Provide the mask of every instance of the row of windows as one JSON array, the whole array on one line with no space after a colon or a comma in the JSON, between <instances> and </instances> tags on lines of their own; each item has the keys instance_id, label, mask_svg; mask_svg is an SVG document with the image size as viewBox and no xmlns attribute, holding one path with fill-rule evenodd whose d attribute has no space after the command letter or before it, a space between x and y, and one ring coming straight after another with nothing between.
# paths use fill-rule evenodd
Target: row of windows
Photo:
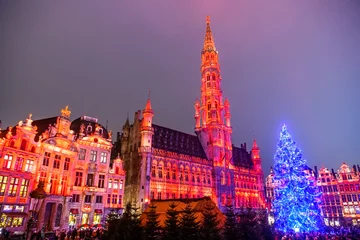
<instances>
[{"instance_id":1,"label":"row of windows","mask_svg":"<svg viewBox=\"0 0 360 240\"><path fill-rule=\"evenodd\" d=\"M15 161L14 160L13 155L7 154L6 153L4 157L3 168L6 169L12 169L12 168L17 171L33 172L33 171L35 168L34 164L34 160L28 159L25 162L23 157L17 157ZM12 166L13 164L13 168Z\"/></svg>"},{"instance_id":2,"label":"row of windows","mask_svg":"<svg viewBox=\"0 0 360 240\"><path fill-rule=\"evenodd\" d=\"M93 187L97 186L99 188L105 188L105 175L101 174L99 175L97 185L95 185L95 175L93 174L87 174L86 185L86 186ZM108 182L108 188L111 189L123 189L123 180L115 179L109 179ZM74 186L82 186L83 178L83 172L76 172L75 175L75 181Z\"/></svg>"},{"instance_id":3,"label":"row of windows","mask_svg":"<svg viewBox=\"0 0 360 240\"><path fill-rule=\"evenodd\" d=\"M174 191L173 193L165 192L167 193L157 192L156 197L156 199L160 200L162 199L176 199L176 194ZM182 199L187 199L192 197L193 198L200 198L201 196L202 195L180 194L179 193L179 198ZM153 191L151 191L150 196L151 200L154 200L155 198L155 192ZM171 195L171 198L170 197Z\"/></svg>"},{"instance_id":4,"label":"row of windows","mask_svg":"<svg viewBox=\"0 0 360 240\"><path fill-rule=\"evenodd\" d=\"M28 141L26 139L22 139L20 147L20 150L27 151L28 147ZM15 140L12 140L10 143L10 147L15 148ZM34 145L31 149L31 152L34 153L35 153L35 149L36 149Z\"/></svg>"},{"instance_id":5,"label":"row of windows","mask_svg":"<svg viewBox=\"0 0 360 240\"><path fill-rule=\"evenodd\" d=\"M68 179L68 177L64 175L63 176L59 176L59 174L55 173L49 173L50 180L49 181L50 188L49 190L50 194L62 194L62 195L66 194L66 190ZM45 172L40 172L40 179L38 180L46 182L48 176L48 172L43 171Z\"/></svg>"},{"instance_id":6,"label":"row of windows","mask_svg":"<svg viewBox=\"0 0 360 240\"><path fill-rule=\"evenodd\" d=\"M122 195L112 194L108 194L108 196L107 203L110 204L110 203L115 204L121 204L122 200ZM71 202L75 203L79 203L80 201L80 195L78 194L73 194L72 197ZM93 199L93 196L91 195L85 195L84 199L84 203L92 203ZM95 198L95 203L103 203L103 196L99 195L96 195Z\"/></svg>"},{"instance_id":7,"label":"row of windows","mask_svg":"<svg viewBox=\"0 0 360 240\"><path fill-rule=\"evenodd\" d=\"M330 207L322 207L322 210L323 214L337 214L342 215L342 207L340 206L334 206Z\"/></svg>"},{"instance_id":8,"label":"row of windows","mask_svg":"<svg viewBox=\"0 0 360 240\"><path fill-rule=\"evenodd\" d=\"M98 157L98 151L94 150L90 150L90 161L96 162ZM86 158L86 149L82 148L80 148L78 158L80 160L85 160ZM105 163L107 162L108 154L107 152L101 152L100 155L100 163Z\"/></svg>"},{"instance_id":9,"label":"row of windows","mask_svg":"<svg viewBox=\"0 0 360 240\"><path fill-rule=\"evenodd\" d=\"M23 179L0 175L0 196L5 196L14 197L18 195L21 197L27 197L29 186L30 180L26 179ZM18 190L19 188L19 192L18 194Z\"/></svg>"},{"instance_id":10,"label":"row of windows","mask_svg":"<svg viewBox=\"0 0 360 240\"><path fill-rule=\"evenodd\" d=\"M360 189L359 184L345 184L343 185L339 185L339 188L340 192L349 192L360 191ZM330 185L328 186L319 186L319 188L322 192L326 193L327 192L338 192L338 188L337 185Z\"/></svg>"},{"instance_id":11,"label":"row of windows","mask_svg":"<svg viewBox=\"0 0 360 240\"><path fill-rule=\"evenodd\" d=\"M57 154L55 154L53 162L53 168L56 169L60 169L61 159L62 158L61 155ZM51 155L51 153L45 151L42 165L45 166L49 166ZM63 170L64 170L68 171L70 167L70 163L71 161L69 157L65 157L64 165L63 166Z\"/></svg>"}]
</instances>

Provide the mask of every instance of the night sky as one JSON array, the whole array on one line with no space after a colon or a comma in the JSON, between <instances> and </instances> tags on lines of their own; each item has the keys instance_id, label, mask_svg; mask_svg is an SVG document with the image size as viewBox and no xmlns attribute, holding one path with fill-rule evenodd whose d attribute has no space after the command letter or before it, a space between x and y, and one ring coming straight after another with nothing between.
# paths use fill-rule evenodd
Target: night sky
<instances>
[{"instance_id":1,"label":"night sky","mask_svg":"<svg viewBox=\"0 0 360 240\"><path fill-rule=\"evenodd\" d=\"M220 59L223 91L231 103L233 141L237 146L246 141L249 148L255 136L261 149L264 171L268 173L275 152L281 126L285 122L309 164L338 169L343 161L352 164L359 164L360 122L360 1L253 1L197 1L193 0L171 1L123 1L117 0L91 1L13 1L0 0L0 117L3 129L25 119L30 111L35 119L57 116L65 105L69 105L72 112L72 119L85 115L96 117L104 126L107 119L114 133L121 130L128 112L132 121L136 110L143 109L150 89L155 123L192 134L195 124L193 103L200 94L200 53L203 45L206 15L211 15L211 25Z\"/></svg>"}]
</instances>

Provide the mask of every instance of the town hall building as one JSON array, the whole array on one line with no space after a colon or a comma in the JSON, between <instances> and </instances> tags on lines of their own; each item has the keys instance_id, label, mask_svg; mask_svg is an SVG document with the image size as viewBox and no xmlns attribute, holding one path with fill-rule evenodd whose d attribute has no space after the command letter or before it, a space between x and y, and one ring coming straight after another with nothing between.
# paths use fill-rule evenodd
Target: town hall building
<instances>
[{"instance_id":1,"label":"town hall building","mask_svg":"<svg viewBox=\"0 0 360 240\"><path fill-rule=\"evenodd\" d=\"M124 167L126 174L124 202L130 202L138 204L142 209L153 199L181 199L209 197L215 202L220 209L224 209L227 204L231 204L236 208L246 207L265 208L264 195L262 162L259 152L259 147L254 139L251 151L247 151L246 142L237 147L232 144L232 132L230 106L228 98L223 99L223 93L221 87L222 80L220 71L218 51L216 49L212 32L210 26L210 20L207 16L204 45L201 54L201 98L194 103L195 113L195 134L189 134L158 125L153 123L154 111L149 97L144 110L135 112L134 120L131 125L128 118L124 125L122 133L117 135L117 150L124 162Z\"/></svg>"}]
</instances>

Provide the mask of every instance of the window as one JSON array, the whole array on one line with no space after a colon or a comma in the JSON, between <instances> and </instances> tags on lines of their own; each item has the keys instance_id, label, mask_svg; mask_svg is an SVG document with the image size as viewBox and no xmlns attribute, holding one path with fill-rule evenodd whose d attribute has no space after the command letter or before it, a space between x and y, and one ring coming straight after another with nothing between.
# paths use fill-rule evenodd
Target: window
<instances>
[{"instance_id":1,"label":"window","mask_svg":"<svg viewBox=\"0 0 360 240\"><path fill-rule=\"evenodd\" d=\"M86 149L80 148L78 158L80 160L85 160L86 154Z\"/></svg>"},{"instance_id":2,"label":"window","mask_svg":"<svg viewBox=\"0 0 360 240\"><path fill-rule=\"evenodd\" d=\"M120 191L123 187L123 180L120 180L119 190L120 188Z\"/></svg>"},{"instance_id":3,"label":"window","mask_svg":"<svg viewBox=\"0 0 360 240\"><path fill-rule=\"evenodd\" d=\"M80 198L80 195L78 194L73 194L72 197L71 202L79 202Z\"/></svg>"},{"instance_id":4,"label":"window","mask_svg":"<svg viewBox=\"0 0 360 240\"><path fill-rule=\"evenodd\" d=\"M185 173L185 181L189 181L189 176L190 172L189 168L186 168Z\"/></svg>"},{"instance_id":5,"label":"window","mask_svg":"<svg viewBox=\"0 0 360 240\"><path fill-rule=\"evenodd\" d=\"M53 173L50 180L50 193L53 194L58 194L58 175Z\"/></svg>"},{"instance_id":6,"label":"window","mask_svg":"<svg viewBox=\"0 0 360 240\"><path fill-rule=\"evenodd\" d=\"M109 179L108 184L108 188L111 189L112 187L112 179Z\"/></svg>"},{"instance_id":7,"label":"window","mask_svg":"<svg viewBox=\"0 0 360 240\"><path fill-rule=\"evenodd\" d=\"M25 151L26 149L27 144L27 140L23 139L22 140L21 144L20 149Z\"/></svg>"},{"instance_id":8,"label":"window","mask_svg":"<svg viewBox=\"0 0 360 240\"><path fill-rule=\"evenodd\" d=\"M90 157L91 162L92 161L96 161L97 159L97 151L93 150L91 150Z\"/></svg>"},{"instance_id":9,"label":"window","mask_svg":"<svg viewBox=\"0 0 360 240\"><path fill-rule=\"evenodd\" d=\"M111 200L111 194L108 194L107 203L110 204Z\"/></svg>"},{"instance_id":10,"label":"window","mask_svg":"<svg viewBox=\"0 0 360 240\"><path fill-rule=\"evenodd\" d=\"M28 189L30 180L27 179L23 179L22 182L20 189L20 197L27 197Z\"/></svg>"},{"instance_id":11,"label":"window","mask_svg":"<svg viewBox=\"0 0 360 240\"><path fill-rule=\"evenodd\" d=\"M61 156L56 154L54 159L53 168L57 169L61 168L60 167Z\"/></svg>"},{"instance_id":12,"label":"window","mask_svg":"<svg viewBox=\"0 0 360 240\"><path fill-rule=\"evenodd\" d=\"M116 204L117 202L117 195L112 195L112 204Z\"/></svg>"},{"instance_id":13,"label":"window","mask_svg":"<svg viewBox=\"0 0 360 240\"><path fill-rule=\"evenodd\" d=\"M212 76L212 80L216 80L216 76L213 72Z\"/></svg>"},{"instance_id":14,"label":"window","mask_svg":"<svg viewBox=\"0 0 360 240\"><path fill-rule=\"evenodd\" d=\"M118 179L114 179L113 188L114 189L118 189L119 180Z\"/></svg>"},{"instance_id":15,"label":"window","mask_svg":"<svg viewBox=\"0 0 360 240\"><path fill-rule=\"evenodd\" d=\"M48 166L49 164L49 162L51 154L49 152L45 152L43 160L43 164L44 166Z\"/></svg>"},{"instance_id":16,"label":"window","mask_svg":"<svg viewBox=\"0 0 360 240\"><path fill-rule=\"evenodd\" d=\"M64 170L69 170L70 162L70 158L68 157L65 158L64 166Z\"/></svg>"},{"instance_id":17,"label":"window","mask_svg":"<svg viewBox=\"0 0 360 240\"><path fill-rule=\"evenodd\" d=\"M98 186L98 188L104 188L105 179L105 175L99 175Z\"/></svg>"},{"instance_id":18,"label":"window","mask_svg":"<svg viewBox=\"0 0 360 240\"><path fill-rule=\"evenodd\" d=\"M102 203L103 199L103 196L96 196L96 203Z\"/></svg>"},{"instance_id":19,"label":"window","mask_svg":"<svg viewBox=\"0 0 360 240\"><path fill-rule=\"evenodd\" d=\"M87 203L91 203L91 197L93 196L89 195L85 195L85 199L84 202Z\"/></svg>"},{"instance_id":20,"label":"window","mask_svg":"<svg viewBox=\"0 0 360 240\"><path fill-rule=\"evenodd\" d=\"M122 195L119 195L118 204L122 204Z\"/></svg>"},{"instance_id":21,"label":"window","mask_svg":"<svg viewBox=\"0 0 360 240\"><path fill-rule=\"evenodd\" d=\"M206 87L208 87L209 89L210 85L210 75L207 75L206 78Z\"/></svg>"},{"instance_id":22,"label":"window","mask_svg":"<svg viewBox=\"0 0 360 240\"><path fill-rule=\"evenodd\" d=\"M26 161L25 168L25 172L33 172L34 168L34 160L27 159Z\"/></svg>"},{"instance_id":23,"label":"window","mask_svg":"<svg viewBox=\"0 0 360 240\"><path fill-rule=\"evenodd\" d=\"M8 176L1 176L0 174L0 196L4 196L5 194L5 189L7 184L8 178Z\"/></svg>"},{"instance_id":24,"label":"window","mask_svg":"<svg viewBox=\"0 0 360 240\"><path fill-rule=\"evenodd\" d=\"M94 174L88 174L87 177L87 184L85 185L89 186L93 186L94 184Z\"/></svg>"},{"instance_id":25,"label":"window","mask_svg":"<svg viewBox=\"0 0 360 240\"><path fill-rule=\"evenodd\" d=\"M173 167L172 170L172 180L176 180L176 167Z\"/></svg>"},{"instance_id":26,"label":"window","mask_svg":"<svg viewBox=\"0 0 360 240\"><path fill-rule=\"evenodd\" d=\"M341 192L345 191L344 190L344 189L343 185L340 185L339 187Z\"/></svg>"},{"instance_id":27,"label":"window","mask_svg":"<svg viewBox=\"0 0 360 240\"><path fill-rule=\"evenodd\" d=\"M12 197L16 196L17 191L19 182L19 178L11 178L8 192L8 196Z\"/></svg>"},{"instance_id":28,"label":"window","mask_svg":"<svg viewBox=\"0 0 360 240\"><path fill-rule=\"evenodd\" d=\"M47 172L40 172L40 181L45 181L47 176Z\"/></svg>"},{"instance_id":29,"label":"window","mask_svg":"<svg viewBox=\"0 0 360 240\"><path fill-rule=\"evenodd\" d=\"M153 201L154 197L154 193L153 190L150 194L150 197Z\"/></svg>"},{"instance_id":30,"label":"window","mask_svg":"<svg viewBox=\"0 0 360 240\"><path fill-rule=\"evenodd\" d=\"M160 200L161 200L161 192L158 192L157 195L157 199Z\"/></svg>"},{"instance_id":31,"label":"window","mask_svg":"<svg viewBox=\"0 0 360 240\"><path fill-rule=\"evenodd\" d=\"M156 175L156 166L154 163L152 166L151 177L155 177Z\"/></svg>"},{"instance_id":32,"label":"window","mask_svg":"<svg viewBox=\"0 0 360 240\"><path fill-rule=\"evenodd\" d=\"M166 169L166 179L168 179L169 181L170 177L170 166L167 166Z\"/></svg>"},{"instance_id":33,"label":"window","mask_svg":"<svg viewBox=\"0 0 360 240\"><path fill-rule=\"evenodd\" d=\"M163 177L163 168L162 164L159 164L158 169L158 178L162 179Z\"/></svg>"},{"instance_id":34,"label":"window","mask_svg":"<svg viewBox=\"0 0 360 240\"><path fill-rule=\"evenodd\" d=\"M101 152L101 157L100 162L102 163L106 163L107 161L107 152Z\"/></svg>"},{"instance_id":35,"label":"window","mask_svg":"<svg viewBox=\"0 0 360 240\"><path fill-rule=\"evenodd\" d=\"M76 176L74 186L80 186L82 185L82 181L83 173L81 172L76 172Z\"/></svg>"},{"instance_id":36,"label":"window","mask_svg":"<svg viewBox=\"0 0 360 240\"><path fill-rule=\"evenodd\" d=\"M24 159L21 157L17 157L16 162L15 160L15 165L14 170L20 171L22 170L23 162Z\"/></svg>"},{"instance_id":37,"label":"window","mask_svg":"<svg viewBox=\"0 0 360 240\"><path fill-rule=\"evenodd\" d=\"M4 159L3 168L8 169L12 168L11 167L11 165L13 158L13 156L11 155L6 154L4 157Z\"/></svg>"},{"instance_id":38,"label":"window","mask_svg":"<svg viewBox=\"0 0 360 240\"><path fill-rule=\"evenodd\" d=\"M63 174L61 181L61 195L66 195L67 189L67 176L64 176Z\"/></svg>"}]
</instances>

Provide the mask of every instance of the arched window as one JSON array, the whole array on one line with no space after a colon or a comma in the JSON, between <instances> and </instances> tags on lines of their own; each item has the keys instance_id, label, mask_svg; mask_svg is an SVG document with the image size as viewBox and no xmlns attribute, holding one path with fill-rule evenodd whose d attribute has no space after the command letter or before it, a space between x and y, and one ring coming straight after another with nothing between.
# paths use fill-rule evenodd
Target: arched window
<instances>
[{"instance_id":1,"label":"arched window","mask_svg":"<svg viewBox=\"0 0 360 240\"><path fill-rule=\"evenodd\" d=\"M152 168L151 175L152 177L156 177L156 169L157 165L156 161L153 161L152 164Z\"/></svg>"},{"instance_id":2,"label":"arched window","mask_svg":"<svg viewBox=\"0 0 360 240\"><path fill-rule=\"evenodd\" d=\"M190 170L188 166L187 166L185 170L185 181L189 181Z\"/></svg>"},{"instance_id":3,"label":"arched window","mask_svg":"<svg viewBox=\"0 0 360 240\"><path fill-rule=\"evenodd\" d=\"M208 171L207 176L207 182L210 186L211 182L211 171Z\"/></svg>"},{"instance_id":4,"label":"arched window","mask_svg":"<svg viewBox=\"0 0 360 240\"><path fill-rule=\"evenodd\" d=\"M103 129L101 127L99 130L99 134L103 135L101 134L103 134Z\"/></svg>"},{"instance_id":5,"label":"arched window","mask_svg":"<svg viewBox=\"0 0 360 240\"><path fill-rule=\"evenodd\" d=\"M177 168L175 164L173 164L172 169L172 180L176 180L176 177L177 173L176 175Z\"/></svg>"},{"instance_id":6,"label":"arched window","mask_svg":"<svg viewBox=\"0 0 360 240\"><path fill-rule=\"evenodd\" d=\"M230 187L231 183L231 177L230 173L226 174L228 175L227 178L227 185L229 185Z\"/></svg>"},{"instance_id":7,"label":"arched window","mask_svg":"<svg viewBox=\"0 0 360 240\"><path fill-rule=\"evenodd\" d=\"M184 168L181 164L180 169L180 176L179 177L180 181L183 181L184 179Z\"/></svg>"},{"instance_id":8,"label":"arched window","mask_svg":"<svg viewBox=\"0 0 360 240\"><path fill-rule=\"evenodd\" d=\"M195 169L193 166L192 170L191 175L192 182L195 182Z\"/></svg>"},{"instance_id":9,"label":"arched window","mask_svg":"<svg viewBox=\"0 0 360 240\"><path fill-rule=\"evenodd\" d=\"M92 127L93 126L89 125L87 127L87 132L92 132Z\"/></svg>"},{"instance_id":10,"label":"arched window","mask_svg":"<svg viewBox=\"0 0 360 240\"><path fill-rule=\"evenodd\" d=\"M10 147L15 147L15 141L13 140L11 140L10 145Z\"/></svg>"},{"instance_id":11,"label":"arched window","mask_svg":"<svg viewBox=\"0 0 360 240\"><path fill-rule=\"evenodd\" d=\"M23 139L22 140L20 149L25 151L26 149L27 144L27 140Z\"/></svg>"},{"instance_id":12,"label":"arched window","mask_svg":"<svg viewBox=\"0 0 360 240\"><path fill-rule=\"evenodd\" d=\"M200 177L200 170L198 167L196 174L196 180L199 184L201 182Z\"/></svg>"},{"instance_id":13,"label":"arched window","mask_svg":"<svg viewBox=\"0 0 360 240\"><path fill-rule=\"evenodd\" d=\"M166 170L166 179L169 180L170 178L170 174L171 164L169 163L167 163Z\"/></svg>"},{"instance_id":14,"label":"arched window","mask_svg":"<svg viewBox=\"0 0 360 240\"><path fill-rule=\"evenodd\" d=\"M160 162L158 168L158 178L162 179L163 177L163 162Z\"/></svg>"},{"instance_id":15,"label":"arched window","mask_svg":"<svg viewBox=\"0 0 360 240\"><path fill-rule=\"evenodd\" d=\"M210 76L208 73L206 76L206 85L208 89L210 86Z\"/></svg>"},{"instance_id":16,"label":"arched window","mask_svg":"<svg viewBox=\"0 0 360 240\"><path fill-rule=\"evenodd\" d=\"M115 172L115 174L119 174L119 167L117 165Z\"/></svg>"},{"instance_id":17,"label":"arched window","mask_svg":"<svg viewBox=\"0 0 360 240\"><path fill-rule=\"evenodd\" d=\"M211 118L211 104L209 101L207 104L208 113L207 111L208 116L208 120L212 119Z\"/></svg>"},{"instance_id":18,"label":"arched window","mask_svg":"<svg viewBox=\"0 0 360 240\"><path fill-rule=\"evenodd\" d=\"M35 153L36 148L35 147L34 145L31 149L31 152L34 153Z\"/></svg>"},{"instance_id":19,"label":"arched window","mask_svg":"<svg viewBox=\"0 0 360 240\"><path fill-rule=\"evenodd\" d=\"M212 75L212 80L215 81L216 80L216 76L214 72Z\"/></svg>"}]
</instances>

